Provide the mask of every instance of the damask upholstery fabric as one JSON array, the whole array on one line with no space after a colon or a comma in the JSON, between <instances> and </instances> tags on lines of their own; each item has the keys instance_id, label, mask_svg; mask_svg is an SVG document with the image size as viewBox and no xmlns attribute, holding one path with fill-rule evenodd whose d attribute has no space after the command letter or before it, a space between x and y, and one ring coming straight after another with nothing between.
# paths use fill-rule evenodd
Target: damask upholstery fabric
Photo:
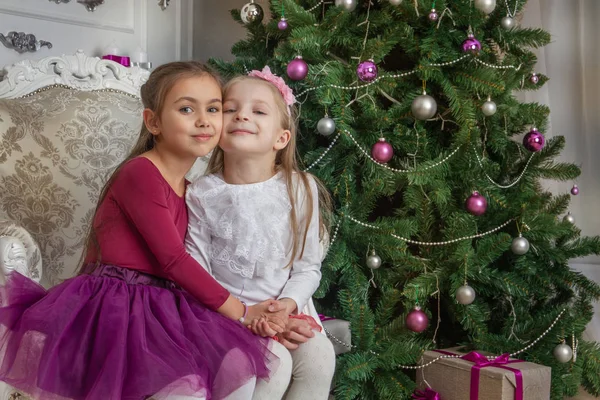
<instances>
[{"instance_id":1,"label":"damask upholstery fabric","mask_svg":"<svg viewBox=\"0 0 600 400\"><path fill-rule=\"evenodd\" d=\"M0 99L0 220L11 220L28 230L40 247L43 266L42 284L48 288L73 275L78 266L84 241L100 191L109 175L128 153L138 136L141 125L142 105L140 100L128 94L112 91L83 92L62 87L51 87L26 97L17 99Z\"/></svg>"}]
</instances>

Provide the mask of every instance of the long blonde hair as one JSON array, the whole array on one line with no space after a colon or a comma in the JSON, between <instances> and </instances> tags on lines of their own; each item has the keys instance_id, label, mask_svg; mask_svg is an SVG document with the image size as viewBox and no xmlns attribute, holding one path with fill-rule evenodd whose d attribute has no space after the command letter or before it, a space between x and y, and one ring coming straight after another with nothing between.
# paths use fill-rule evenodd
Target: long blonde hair
<instances>
[{"instance_id":1,"label":"long blonde hair","mask_svg":"<svg viewBox=\"0 0 600 400\"><path fill-rule=\"evenodd\" d=\"M202 63L194 61L186 61L184 62L173 62L161 65L154 70L141 88L141 100L144 108L152 110L156 116L160 118L167 95L179 79L192 77L211 76L221 88L222 81L218 74ZM88 231L80 263L79 273L90 271L83 271L88 253L94 251L96 268L100 263L102 258L100 246L97 237L97 233L94 227L98 210L123 165L132 159L154 148L156 144L155 137L151 133L143 122L137 140L128 156L117 166L106 182L101 191ZM98 221L99 228L103 221Z\"/></svg>"},{"instance_id":2,"label":"long blonde hair","mask_svg":"<svg viewBox=\"0 0 600 400\"><path fill-rule=\"evenodd\" d=\"M226 83L224 89L224 101L231 87L237 83L250 80L262 82L268 86L272 92L279 112L281 128L290 131L290 139L286 147L277 152L275 160L275 172L282 172L284 177L291 206L290 216L293 244L289 267L296 258L299 251L299 238L302 237L302 245L299 258L303 256L309 227L313 211L313 202L312 191L308 177L312 176L317 184L320 214L319 223L319 235L321 239L329 229L331 210L331 198L327 190L320 180L312 175L301 170L297 153L297 132L296 119L297 111L294 106L287 106L282 95L276 87L267 81L257 77L245 76L238 76ZM300 185L295 185L293 181L294 173L298 176L307 197L306 208L306 222L303 227L299 226L296 211L297 206L296 201L297 197L294 188L298 190ZM224 151L218 147L214 150L207 167L206 174L222 173L224 169Z\"/></svg>"}]
</instances>

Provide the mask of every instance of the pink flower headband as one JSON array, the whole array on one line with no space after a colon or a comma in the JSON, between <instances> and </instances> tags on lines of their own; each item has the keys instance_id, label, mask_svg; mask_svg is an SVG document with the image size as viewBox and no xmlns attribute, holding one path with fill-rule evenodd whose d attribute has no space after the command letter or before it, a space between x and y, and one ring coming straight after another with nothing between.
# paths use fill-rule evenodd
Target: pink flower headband
<instances>
[{"instance_id":1,"label":"pink flower headband","mask_svg":"<svg viewBox=\"0 0 600 400\"><path fill-rule=\"evenodd\" d=\"M253 70L248 73L248 76L255 77L262 79L274 85L279 91L288 107L288 113L291 115L290 107L296 102L295 97L292 90L285 82L281 77L274 75L271 71L269 66L265 66L262 71Z\"/></svg>"}]
</instances>

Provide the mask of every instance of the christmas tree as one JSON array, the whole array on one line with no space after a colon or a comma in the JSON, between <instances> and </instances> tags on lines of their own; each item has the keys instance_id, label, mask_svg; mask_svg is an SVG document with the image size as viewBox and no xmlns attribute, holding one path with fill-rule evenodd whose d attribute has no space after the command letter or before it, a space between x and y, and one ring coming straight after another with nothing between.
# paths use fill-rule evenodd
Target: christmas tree
<instances>
[{"instance_id":1,"label":"christmas tree","mask_svg":"<svg viewBox=\"0 0 600 400\"><path fill-rule=\"evenodd\" d=\"M552 194L543 188L542 179L574 181L581 172L576 165L554 161L566 144L563 136L545 137L550 109L540 104L518 102L515 92L540 88L549 78L535 73L536 58L531 49L549 44L550 36L545 30L520 28L514 19L526 3L522 0L370 0L338 0L334 3L315 0L272 0L269 11L252 2L232 12L232 17L247 27L248 36L233 47L234 62L211 61L227 77L268 66L291 85L299 102L300 154L307 170L320 178L330 190L336 205L321 286L314 296L322 313L351 321L352 350L337 357L335 399L408 399L415 388L416 366L425 350L460 345L497 354L510 353L521 359L552 367L552 399L576 394L580 384L593 394L600 395L600 345L580 339L593 314L592 302L600 297L600 286L569 268L568 260L600 252L600 237L583 237L568 210L570 197L579 193L575 185L570 193Z\"/></svg>"}]
</instances>

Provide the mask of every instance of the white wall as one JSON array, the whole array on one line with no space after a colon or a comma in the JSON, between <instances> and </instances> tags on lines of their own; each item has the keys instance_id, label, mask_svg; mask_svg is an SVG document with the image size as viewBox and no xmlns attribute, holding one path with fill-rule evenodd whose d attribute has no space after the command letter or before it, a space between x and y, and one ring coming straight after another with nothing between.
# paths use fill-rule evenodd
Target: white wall
<instances>
[{"instance_id":1,"label":"white wall","mask_svg":"<svg viewBox=\"0 0 600 400\"><path fill-rule=\"evenodd\" d=\"M194 42L193 55L195 60L205 61L212 57L227 60L233 60L230 50L233 44L245 37L246 33L246 29L231 18L230 10L235 8L239 9L247 2L243 0L220 0L218 1L201 1L194 4ZM269 1L265 0L256 0L255 2L263 7L265 14L265 22L269 17L269 11L268 7Z\"/></svg>"},{"instance_id":2,"label":"white wall","mask_svg":"<svg viewBox=\"0 0 600 400\"><path fill-rule=\"evenodd\" d=\"M53 1L43 0L0 0L0 32L6 35L10 31L32 33L40 40L50 41L53 45L52 50L44 47L37 51L20 54L15 51L0 45L0 66L13 63L22 59L38 59L53 55L74 54L77 49L83 49L87 55L102 56L105 48L114 41L120 50L120 55L131 55L139 45L148 53L148 59L156 66L166 62L181 59L190 59L192 55L192 21L194 0L174 0L165 11L161 10L156 0L118 0L106 1L93 12L88 12L85 7L74 0L68 3L57 4Z\"/></svg>"}]
</instances>

